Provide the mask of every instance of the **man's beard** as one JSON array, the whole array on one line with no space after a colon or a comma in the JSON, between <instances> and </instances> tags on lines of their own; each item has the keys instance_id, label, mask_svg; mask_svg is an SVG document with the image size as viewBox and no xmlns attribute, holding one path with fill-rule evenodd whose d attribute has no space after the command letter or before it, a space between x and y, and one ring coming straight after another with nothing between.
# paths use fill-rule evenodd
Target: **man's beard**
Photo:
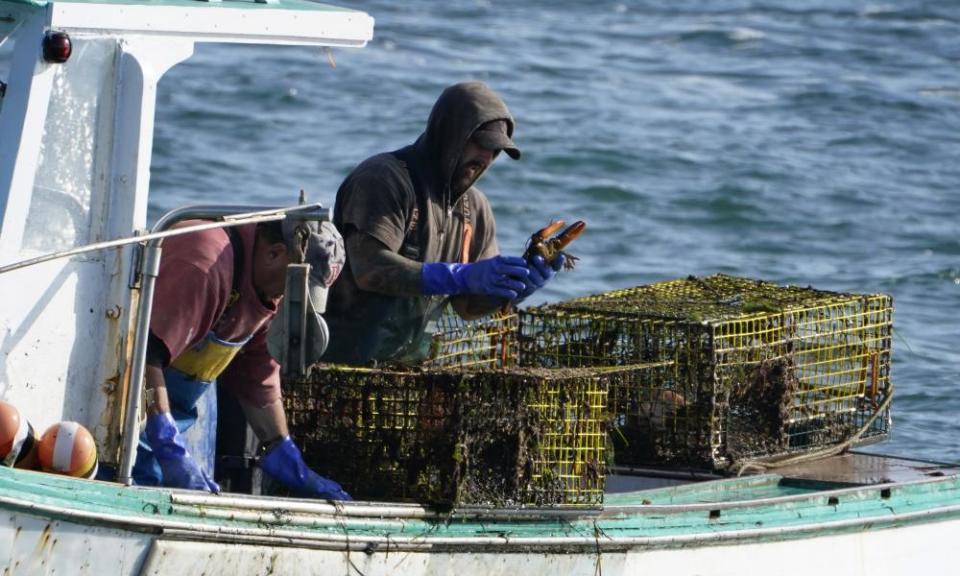
<instances>
[{"instance_id":1,"label":"man's beard","mask_svg":"<svg viewBox=\"0 0 960 576\"><path fill-rule=\"evenodd\" d=\"M453 183L450 190L456 195L460 195L470 188L480 177L484 173L485 169L480 163L474 162L463 165L458 165L454 173ZM467 176L472 172L468 169L476 165L477 170L473 172L474 176Z\"/></svg>"}]
</instances>

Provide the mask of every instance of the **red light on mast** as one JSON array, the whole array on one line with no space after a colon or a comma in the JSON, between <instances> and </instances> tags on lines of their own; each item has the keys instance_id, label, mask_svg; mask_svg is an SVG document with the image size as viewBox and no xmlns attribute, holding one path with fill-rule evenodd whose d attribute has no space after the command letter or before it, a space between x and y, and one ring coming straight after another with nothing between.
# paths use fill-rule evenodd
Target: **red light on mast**
<instances>
[{"instance_id":1,"label":"red light on mast","mask_svg":"<svg viewBox=\"0 0 960 576\"><path fill-rule=\"evenodd\" d=\"M42 43L43 55L44 60L51 63L63 63L68 60L72 52L72 44L69 36L64 32L52 31L48 31L45 35Z\"/></svg>"}]
</instances>

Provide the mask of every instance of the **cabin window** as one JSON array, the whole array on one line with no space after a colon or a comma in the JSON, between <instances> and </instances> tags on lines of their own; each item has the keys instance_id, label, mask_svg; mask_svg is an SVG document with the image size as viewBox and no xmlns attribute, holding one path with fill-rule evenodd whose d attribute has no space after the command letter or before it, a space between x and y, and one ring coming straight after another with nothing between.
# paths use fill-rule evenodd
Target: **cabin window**
<instances>
[{"instance_id":1,"label":"cabin window","mask_svg":"<svg viewBox=\"0 0 960 576\"><path fill-rule=\"evenodd\" d=\"M45 121L37 170L23 240L23 250L46 252L72 248L98 239L92 223L102 220L99 213L107 198L109 182L105 169L109 164L109 158L99 157L110 149L107 145L112 135L113 94L117 45L115 40L74 37L71 59L56 68L47 116Z\"/></svg>"}]
</instances>

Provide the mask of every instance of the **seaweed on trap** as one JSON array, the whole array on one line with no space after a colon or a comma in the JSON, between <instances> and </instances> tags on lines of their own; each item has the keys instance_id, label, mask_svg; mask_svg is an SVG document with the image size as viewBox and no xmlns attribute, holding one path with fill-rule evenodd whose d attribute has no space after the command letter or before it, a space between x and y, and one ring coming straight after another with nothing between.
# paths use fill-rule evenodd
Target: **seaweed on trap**
<instances>
[{"instance_id":1,"label":"seaweed on trap","mask_svg":"<svg viewBox=\"0 0 960 576\"><path fill-rule=\"evenodd\" d=\"M837 293L720 275L702 278L692 277L610 292L521 311L519 342L521 366L574 367L650 363L648 375L610 389L611 438L617 465L656 466L724 470L742 458L767 458L841 443L852 437L890 393L889 374L893 308L890 296ZM877 439L889 433L889 416L878 419L862 438Z\"/></svg>"},{"instance_id":2,"label":"seaweed on trap","mask_svg":"<svg viewBox=\"0 0 960 576\"><path fill-rule=\"evenodd\" d=\"M891 389L889 378L892 302L888 296L833 293L722 276L665 282L524 310L519 319L513 314L468 324L446 314L434 344L434 357L425 369L376 369L318 365L304 380L284 382L285 405L292 430L312 467L342 482L356 498L424 501L444 506L529 505L597 506L602 502L605 459L620 465L725 470L744 460L770 458L845 442L885 404ZM889 432L889 407L863 437L880 438Z\"/></svg>"},{"instance_id":3,"label":"seaweed on trap","mask_svg":"<svg viewBox=\"0 0 960 576\"><path fill-rule=\"evenodd\" d=\"M597 505L602 501L606 385L589 370L383 370L318 365L304 380L284 383L288 419L309 464L320 473L338 479L355 498L412 500L444 506Z\"/></svg>"}]
</instances>

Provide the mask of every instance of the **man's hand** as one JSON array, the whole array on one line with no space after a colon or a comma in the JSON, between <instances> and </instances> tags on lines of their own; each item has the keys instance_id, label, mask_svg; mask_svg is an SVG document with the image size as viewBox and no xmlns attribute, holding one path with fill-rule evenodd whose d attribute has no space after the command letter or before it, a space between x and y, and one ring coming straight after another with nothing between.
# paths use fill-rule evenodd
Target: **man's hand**
<instances>
[{"instance_id":1,"label":"man's hand","mask_svg":"<svg viewBox=\"0 0 960 576\"><path fill-rule=\"evenodd\" d=\"M263 406L257 406L242 399L238 399L247 419L256 436L269 447L259 462L261 469L288 488L301 495L332 500L351 500L350 496L334 481L321 477L307 467L298 448L289 436L282 400L279 399ZM276 439L273 443L266 442L270 439Z\"/></svg>"},{"instance_id":2,"label":"man's hand","mask_svg":"<svg viewBox=\"0 0 960 576\"><path fill-rule=\"evenodd\" d=\"M547 284L564 265L565 257L561 253L549 266L541 255L534 256L529 263L530 274L525 281L525 287L516 300L517 304L522 301Z\"/></svg>"},{"instance_id":3,"label":"man's hand","mask_svg":"<svg viewBox=\"0 0 960 576\"><path fill-rule=\"evenodd\" d=\"M196 463L187 450L173 418L169 412L162 412L148 416L146 428L147 441L159 464L163 475L163 486L207 491L215 493L220 493L220 486Z\"/></svg>"},{"instance_id":4,"label":"man's hand","mask_svg":"<svg viewBox=\"0 0 960 576\"><path fill-rule=\"evenodd\" d=\"M429 295L437 294L456 295L475 295L490 296L514 301L526 288L525 282L531 273L526 261L518 257L496 256L491 258L472 263L463 264L441 263L425 263L422 268L423 293Z\"/></svg>"},{"instance_id":5,"label":"man's hand","mask_svg":"<svg viewBox=\"0 0 960 576\"><path fill-rule=\"evenodd\" d=\"M259 463L262 470L293 491L301 495L332 500L352 500L349 494L345 492L337 482L320 476L308 468L303 460L301 453L290 437L286 436L280 441L273 445L261 458Z\"/></svg>"}]
</instances>

